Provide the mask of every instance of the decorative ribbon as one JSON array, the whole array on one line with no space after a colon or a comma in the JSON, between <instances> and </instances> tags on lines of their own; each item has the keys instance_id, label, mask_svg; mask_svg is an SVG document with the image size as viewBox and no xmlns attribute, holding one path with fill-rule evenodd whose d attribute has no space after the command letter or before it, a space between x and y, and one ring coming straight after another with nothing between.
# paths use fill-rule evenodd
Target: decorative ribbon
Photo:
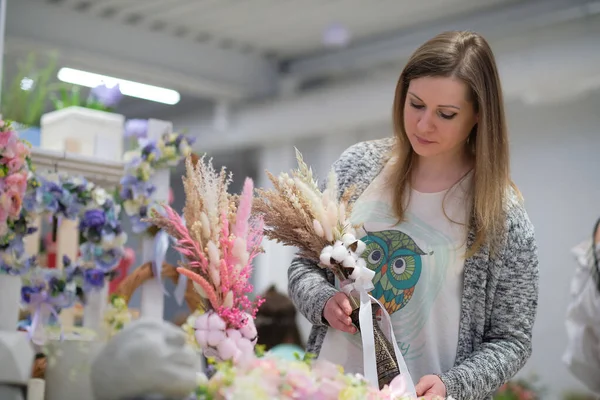
<instances>
[{"instance_id":1,"label":"decorative ribbon","mask_svg":"<svg viewBox=\"0 0 600 400\"><path fill-rule=\"evenodd\" d=\"M378 388L378 382L377 363L375 349L374 331L372 309L371 303L374 302L380 306L387 324L390 328L387 335L393 345L396 359L398 363L400 374L403 378L404 385L401 389L411 393L416 399L416 391L403 357L398 347L391 323L390 316L382 305L375 299L368 294L374 287L372 282L375 272L366 267L364 259L359 258L348 281L341 283L342 291L350 296L352 291L356 291L360 297L359 321L361 329L361 335L363 350L363 370L365 378L374 386Z\"/></svg>"},{"instance_id":2,"label":"decorative ribbon","mask_svg":"<svg viewBox=\"0 0 600 400\"><path fill-rule=\"evenodd\" d=\"M169 236L164 230L160 230L156 235L154 239L154 254L152 262L152 269L155 279L158 284L162 289L163 293L168 296L168 294L163 284L161 274L162 270L162 266L165 260L167 251L169 246Z\"/></svg>"},{"instance_id":3,"label":"decorative ribbon","mask_svg":"<svg viewBox=\"0 0 600 400\"><path fill-rule=\"evenodd\" d=\"M188 280L187 276L180 274L174 295L176 302L180 307L183 303L184 299L187 288L187 284ZM180 261L184 262L184 256L179 252ZM185 218L181 215L181 220L183 225L185 226ZM176 240L171 236L171 240L175 245Z\"/></svg>"},{"instance_id":4,"label":"decorative ribbon","mask_svg":"<svg viewBox=\"0 0 600 400\"><path fill-rule=\"evenodd\" d=\"M38 327L43 328L44 322L42 319L45 314L52 315L55 317L56 321L60 328L60 340L63 340L63 331L58 314L53 303L54 299L45 291L37 293L32 293L30 296L30 300L29 304L35 307L35 311L33 315L31 324L27 329L28 335L31 341L36 345L41 346L45 344L46 339L45 335L40 338L35 336Z\"/></svg>"}]
</instances>

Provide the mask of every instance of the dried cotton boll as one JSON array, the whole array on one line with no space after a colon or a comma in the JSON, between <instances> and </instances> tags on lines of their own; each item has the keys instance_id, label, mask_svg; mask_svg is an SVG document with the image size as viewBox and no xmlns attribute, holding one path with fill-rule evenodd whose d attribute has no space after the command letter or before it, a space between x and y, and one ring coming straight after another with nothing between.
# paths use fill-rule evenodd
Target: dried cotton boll
<instances>
[{"instance_id":1,"label":"dried cotton boll","mask_svg":"<svg viewBox=\"0 0 600 400\"><path fill-rule=\"evenodd\" d=\"M219 352L219 357L223 360L228 360L233 358L235 354L238 349L235 342L231 338L226 338L220 342L217 346L218 354Z\"/></svg>"},{"instance_id":2,"label":"dried cotton boll","mask_svg":"<svg viewBox=\"0 0 600 400\"><path fill-rule=\"evenodd\" d=\"M254 320L250 315L246 314L247 315L246 322L241 327L239 331L243 337L251 341L256 341L257 337L257 331L255 325Z\"/></svg>"},{"instance_id":3,"label":"dried cotton boll","mask_svg":"<svg viewBox=\"0 0 600 400\"><path fill-rule=\"evenodd\" d=\"M338 246L334 246L334 248L332 254L332 258L336 260L337 262L341 263L348 255L348 250L342 245Z\"/></svg>"},{"instance_id":4,"label":"dried cotton boll","mask_svg":"<svg viewBox=\"0 0 600 400\"><path fill-rule=\"evenodd\" d=\"M347 255L347 256L342 262L342 266L346 268L354 268L356 264L356 262L355 258L351 255Z\"/></svg>"},{"instance_id":5,"label":"dried cotton boll","mask_svg":"<svg viewBox=\"0 0 600 400\"><path fill-rule=\"evenodd\" d=\"M321 253L320 256L320 263L325 266L330 266L331 264L331 253Z\"/></svg>"},{"instance_id":6,"label":"dried cotton boll","mask_svg":"<svg viewBox=\"0 0 600 400\"><path fill-rule=\"evenodd\" d=\"M210 316L206 313L199 315L196 319L194 324L194 328L198 330L208 330L208 316Z\"/></svg>"},{"instance_id":7,"label":"dried cotton boll","mask_svg":"<svg viewBox=\"0 0 600 400\"><path fill-rule=\"evenodd\" d=\"M242 337L242 335L239 330L235 329L228 329L226 332L228 337L234 340L235 341L240 338Z\"/></svg>"},{"instance_id":8,"label":"dried cotton boll","mask_svg":"<svg viewBox=\"0 0 600 400\"><path fill-rule=\"evenodd\" d=\"M358 257L359 256L366 250L366 244L362 240L358 240L356 243L357 247L355 251L355 253Z\"/></svg>"},{"instance_id":9,"label":"dried cotton boll","mask_svg":"<svg viewBox=\"0 0 600 400\"><path fill-rule=\"evenodd\" d=\"M196 330L195 333L195 338L200 348L203 348L207 347L208 343L208 331L206 330Z\"/></svg>"},{"instance_id":10,"label":"dried cotton boll","mask_svg":"<svg viewBox=\"0 0 600 400\"><path fill-rule=\"evenodd\" d=\"M209 332L208 330L207 343L208 345L214 347L218 346L218 344L226 338L226 336L225 331L219 330L210 330Z\"/></svg>"},{"instance_id":11,"label":"dried cotton boll","mask_svg":"<svg viewBox=\"0 0 600 400\"><path fill-rule=\"evenodd\" d=\"M354 235L347 233L343 235L342 240L343 243L345 247L350 247L353 243L357 241Z\"/></svg>"},{"instance_id":12,"label":"dried cotton boll","mask_svg":"<svg viewBox=\"0 0 600 400\"><path fill-rule=\"evenodd\" d=\"M218 330L225 331L226 327L226 323L225 322L218 314L214 312L210 312L210 314L208 318L208 329L212 331L213 330Z\"/></svg>"}]
</instances>

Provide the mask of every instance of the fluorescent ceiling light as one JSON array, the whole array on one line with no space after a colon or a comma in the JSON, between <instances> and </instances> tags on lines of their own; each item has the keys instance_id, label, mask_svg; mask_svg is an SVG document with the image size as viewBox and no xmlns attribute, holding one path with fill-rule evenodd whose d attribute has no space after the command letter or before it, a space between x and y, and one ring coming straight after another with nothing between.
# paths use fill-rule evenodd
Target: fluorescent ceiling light
<instances>
[{"instance_id":1,"label":"fluorescent ceiling light","mask_svg":"<svg viewBox=\"0 0 600 400\"><path fill-rule=\"evenodd\" d=\"M161 103L172 105L177 104L180 100L180 95L177 91L173 90L127 80L93 73L70 68L63 67L59 71L57 76L60 81L92 88L102 84L111 87L118 84L122 93L125 95Z\"/></svg>"}]
</instances>

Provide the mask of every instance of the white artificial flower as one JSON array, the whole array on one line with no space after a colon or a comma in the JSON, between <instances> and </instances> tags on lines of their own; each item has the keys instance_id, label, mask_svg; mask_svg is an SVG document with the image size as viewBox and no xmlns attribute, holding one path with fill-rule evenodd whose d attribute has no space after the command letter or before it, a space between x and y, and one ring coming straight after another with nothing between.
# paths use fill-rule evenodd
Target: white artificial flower
<instances>
[{"instance_id":1,"label":"white artificial flower","mask_svg":"<svg viewBox=\"0 0 600 400\"><path fill-rule=\"evenodd\" d=\"M139 212L140 206L139 202L138 202L134 200L125 200L123 204L124 209L127 215L131 216L136 214Z\"/></svg>"},{"instance_id":2,"label":"white artificial flower","mask_svg":"<svg viewBox=\"0 0 600 400\"><path fill-rule=\"evenodd\" d=\"M93 190L92 195L92 199L100 206L104 205L108 199L108 195L105 189L98 187Z\"/></svg>"}]
</instances>

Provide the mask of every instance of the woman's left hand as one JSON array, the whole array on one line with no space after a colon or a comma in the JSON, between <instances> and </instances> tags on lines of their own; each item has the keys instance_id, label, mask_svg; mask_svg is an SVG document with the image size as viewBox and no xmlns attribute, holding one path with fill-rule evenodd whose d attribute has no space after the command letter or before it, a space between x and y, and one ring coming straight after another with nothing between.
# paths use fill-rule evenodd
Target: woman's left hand
<instances>
[{"instance_id":1,"label":"woman's left hand","mask_svg":"<svg viewBox=\"0 0 600 400\"><path fill-rule=\"evenodd\" d=\"M421 397L422 395L426 400L433 399L439 396L445 399L446 395L446 389L445 385L439 377L435 375L426 375L420 379L415 387L417 396Z\"/></svg>"}]
</instances>

